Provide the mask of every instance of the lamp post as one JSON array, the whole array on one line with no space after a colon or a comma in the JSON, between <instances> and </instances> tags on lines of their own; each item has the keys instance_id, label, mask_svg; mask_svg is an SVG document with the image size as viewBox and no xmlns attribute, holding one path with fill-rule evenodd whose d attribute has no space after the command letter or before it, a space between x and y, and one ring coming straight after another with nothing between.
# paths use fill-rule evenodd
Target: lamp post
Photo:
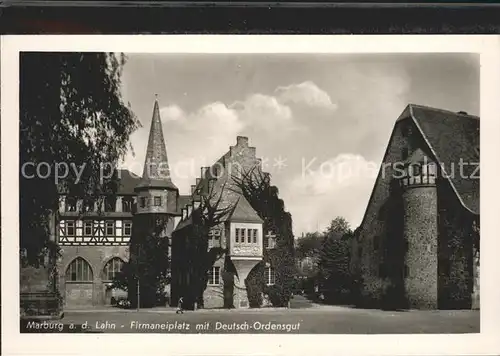
<instances>
[{"instance_id":1,"label":"lamp post","mask_svg":"<svg viewBox=\"0 0 500 356\"><path fill-rule=\"evenodd\" d=\"M138 254L136 260L136 269L137 287L137 311L141 310L140 309L140 273L139 268L140 264L139 262L141 254L141 245L139 245L138 248Z\"/></svg>"}]
</instances>

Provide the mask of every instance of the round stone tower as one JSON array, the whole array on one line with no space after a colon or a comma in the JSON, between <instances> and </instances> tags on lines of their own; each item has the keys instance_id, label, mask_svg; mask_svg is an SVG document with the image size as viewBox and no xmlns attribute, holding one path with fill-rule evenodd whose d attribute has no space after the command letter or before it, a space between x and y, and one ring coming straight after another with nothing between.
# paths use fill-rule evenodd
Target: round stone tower
<instances>
[{"instance_id":1,"label":"round stone tower","mask_svg":"<svg viewBox=\"0 0 500 356\"><path fill-rule=\"evenodd\" d=\"M406 162L404 173L400 180L402 192L404 222L403 223L403 236L407 248L403 273L405 290L410 308L427 309L437 309L438 305L438 220L436 174L437 173L436 164L430 160L421 150L417 150Z\"/></svg>"}]
</instances>

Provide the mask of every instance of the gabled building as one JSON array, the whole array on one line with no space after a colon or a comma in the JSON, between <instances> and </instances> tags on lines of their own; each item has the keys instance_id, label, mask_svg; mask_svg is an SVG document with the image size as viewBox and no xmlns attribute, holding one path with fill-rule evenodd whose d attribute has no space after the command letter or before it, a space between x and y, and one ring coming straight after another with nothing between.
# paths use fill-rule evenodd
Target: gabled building
<instances>
[{"instance_id":1,"label":"gabled building","mask_svg":"<svg viewBox=\"0 0 500 356\"><path fill-rule=\"evenodd\" d=\"M263 221L245 198L239 191L233 177L241 177L242 172L249 172L253 169L261 169L261 160L256 157L255 148L248 145L248 138L239 136L235 145L212 166L202 168L200 176L192 187L192 200L182 208L182 217L173 234L172 253L172 301L174 305L181 295L185 300L188 291L188 287L193 277L192 264L197 263L189 259L193 255L189 248L194 245L193 239L200 238L193 234L194 225L193 212L200 207L200 199L203 199L204 194L221 201L218 209L222 210L228 207L228 212L221 220L218 225L211 228L208 249L218 248L226 249L227 253L215 260L209 272L207 287L203 295L204 308L213 308L226 306L243 307L248 307L249 303L245 282L250 272L263 260L263 249L270 247L269 234L263 230ZM271 282L271 276L273 272L272 266L267 266L265 275Z\"/></svg>"},{"instance_id":2,"label":"gabled building","mask_svg":"<svg viewBox=\"0 0 500 356\"><path fill-rule=\"evenodd\" d=\"M56 233L57 242L62 249L60 258L57 263L59 272L58 284L66 308L78 308L99 305L108 305L118 298L127 296L125 292L108 288L116 274L121 271L122 265L131 258L131 239L134 226L141 220L161 217L167 220L162 236L169 239L181 213L178 207L185 197L180 196L177 188L170 178L168 161L159 110L158 101L155 101L142 177L125 170L118 170L118 185L116 194L91 200L77 200L73 197L61 194Z\"/></svg>"},{"instance_id":3,"label":"gabled building","mask_svg":"<svg viewBox=\"0 0 500 356\"><path fill-rule=\"evenodd\" d=\"M216 307L225 305L222 292L224 279L236 277L233 305L237 307L248 307L248 301L245 280L251 270L262 260L264 247L273 248L275 236L262 230L263 222L244 196L234 189L232 174L237 175L254 167L260 168L260 161L255 155L255 148L248 145L248 137L237 137L237 143L210 168L204 167L189 196L181 195L171 178L158 101L155 100L143 172L142 177L125 170L118 170L118 185L116 193L93 200L78 200L61 192L55 238L62 250L56 266L59 272L58 287L63 296L65 308L78 308L113 304L115 299L128 297L126 292L109 288L115 275L120 272L124 263L132 260L140 255L141 236L146 236L151 225L160 220L164 222L160 236L170 240L172 305L176 303L190 279L189 268L189 242L193 237L191 233L193 209L197 208L202 191L212 190L222 194L220 208L231 208L220 224L210 232L209 248L220 246L229 248L228 256L235 270L228 274L224 272L224 259L218 259L209 271L205 307ZM273 266L265 266L265 277L269 285L275 282ZM137 294L132 290L132 298Z\"/></svg>"},{"instance_id":4,"label":"gabled building","mask_svg":"<svg viewBox=\"0 0 500 356\"><path fill-rule=\"evenodd\" d=\"M479 308L479 118L463 112L454 112L409 104L395 123L362 223L356 232L351 254L351 271L359 280L359 299L360 304L393 308L456 309Z\"/></svg>"}]
</instances>

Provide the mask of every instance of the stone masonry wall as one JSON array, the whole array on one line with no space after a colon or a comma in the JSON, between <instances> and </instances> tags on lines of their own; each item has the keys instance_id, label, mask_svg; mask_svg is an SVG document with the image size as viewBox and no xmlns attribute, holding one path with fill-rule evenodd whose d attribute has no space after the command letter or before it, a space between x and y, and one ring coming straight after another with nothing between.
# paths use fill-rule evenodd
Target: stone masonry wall
<instances>
[{"instance_id":1,"label":"stone masonry wall","mask_svg":"<svg viewBox=\"0 0 500 356\"><path fill-rule=\"evenodd\" d=\"M380 265L383 261L383 255L381 252L387 239L388 224L391 224L391 217L386 213L391 195L391 186L393 183L393 178L396 173L392 164L403 161L402 153L402 149L406 142L405 138L402 134L401 126L410 123L410 119L404 119L396 123L383 160L381 169L375 183L374 189L370 198L365 216L358 233L357 240L353 245L353 249L351 252L351 272L358 273L362 280L359 293L363 303L377 303L383 298L386 282L379 274ZM375 252L373 240L376 235L379 239L379 249Z\"/></svg>"},{"instance_id":2,"label":"stone masonry wall","mask_svg":"<svg viewBox=\"0 0 500 356\"><path fill-rule=\"evenodd\" d=\"M62 251L62 257L58 260L59 280L59 287L66 306L71 305L77 306L104 305L109 303L106 291L106 286L103 282L103 271L104 267L108 261L115 257L120 257L125 263L129 258L129 246L63 246ZM93 275L93 283L78 283L70 282L66 283L65 276L66 270L71 262L77 257L81 257L89 263L92 269Z\"/></svg>"},{"instance_id":3,"label":"stone masonry wall","mask_svg":"<svg viewBox=\"0 0 500 356\"><path fill-rule=\"evenodd\" d=\"M472 297L474 289L474 263L472 237L472 216L470 212L466 211L453 193L449 184L443 184L439 194L440 230L440 249L439 254L440 260L439 273L440 309L469 309L472 305Z\"/></svg>"},{"instance_id":4,"label":"stone masonry wall","mask_svg":"<svg viewBox=\"0 0 500 356\"><path fill-rule=\"evenodd\" d=\"M435 186L431 187L423 187L417 187L407 188L403 194L404 218L404 237L408 245L405 262L407 269L405 280L405 288L410 307L422 309L435 309L438 307L437 254L437 237L438 233L437 224L437 191Z\"/></svg>"}]
</instances>

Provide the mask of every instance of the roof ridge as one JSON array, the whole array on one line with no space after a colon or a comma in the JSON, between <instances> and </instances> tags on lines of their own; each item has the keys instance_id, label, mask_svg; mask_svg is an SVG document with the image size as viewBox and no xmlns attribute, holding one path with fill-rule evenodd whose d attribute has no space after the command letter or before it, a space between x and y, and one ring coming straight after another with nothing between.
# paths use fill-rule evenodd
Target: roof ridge
<instances>
[{"instance_id":1,"label":"roof ridge","mask_svg":"<svg viewBox=\"0 0 500 356\"><path fill-rule=\"evenodd\" d=\"M476 115L472 115L468 113L458 111L460 112L444 109L438 108L424 105L411 103L407 105L410 109L413 108L417 108L430 110L439 112L452 114L456 115L460 115L461 117L465 117L473 119L480 119L480 117Z\"/></svg>"}]
</instances>

